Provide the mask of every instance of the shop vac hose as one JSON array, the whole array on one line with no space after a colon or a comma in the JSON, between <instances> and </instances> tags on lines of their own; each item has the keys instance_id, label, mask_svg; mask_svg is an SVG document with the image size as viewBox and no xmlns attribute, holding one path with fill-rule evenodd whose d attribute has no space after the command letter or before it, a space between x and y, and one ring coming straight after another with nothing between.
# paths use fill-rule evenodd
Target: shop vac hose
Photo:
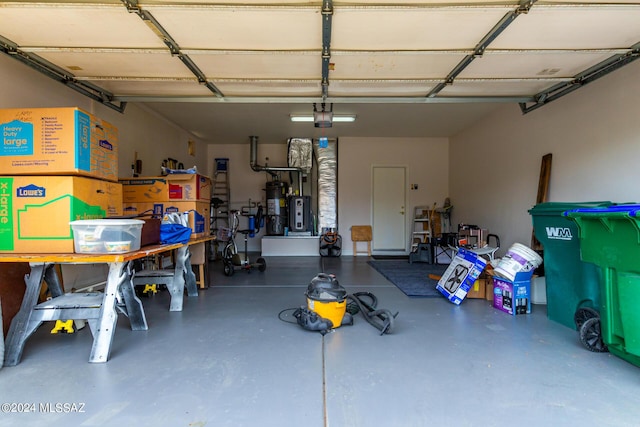
<instances>
[{"instance_id":1,"label":"shop vac hose","mask_svg":"<svg viewBox=\"0 0 640 427\"><path fill-rule=\"evenodd\" d=\"M347 309L351 314L355 314L358 311L362 312L367 322L381 331L380 336L392 332L394 327L394 320L398 313L392 314L390 310L376 308L377 303L377 299L374 294L367 292L358 292L353 294L348 295L347 298L357 306L357 310L353 305ZM363 297L367 297L370 301L370 302L365 301Z\"/></svg>"}]
</instances>

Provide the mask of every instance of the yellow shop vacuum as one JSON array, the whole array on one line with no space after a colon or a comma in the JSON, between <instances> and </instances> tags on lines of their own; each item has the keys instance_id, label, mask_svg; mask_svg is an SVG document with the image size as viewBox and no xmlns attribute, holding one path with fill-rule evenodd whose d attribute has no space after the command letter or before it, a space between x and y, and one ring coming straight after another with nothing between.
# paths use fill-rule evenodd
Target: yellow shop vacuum
<instances>
[{"instance_id":1,"label":"yellow shop vacuum","mask_svg":"<svg viewBox=\"0 0 640 427\"><path fill-rule=\"evenodd\" d=\"M334 275L324 273L320 273L311 280L305 293L307 300L307 308L302 307L293 314L297 319L299 324L306 329L323 332L337 328L343 325L353 325L353 320L352 315L346 312L347 302L347 290L341 286Z\"/></svg>"},{"instance_id":2,"label":"yellow shop vacuum","mask_svg":"<svg viewBox=\"0 0 640 427\"><path fill-rule=\"evenodd\" d=\"M296 308L282 310L277 317L288 323L296 323L307 330L319 332L323 335L332 330L345 325L353 325L353 316L361 312L368 323L380 330L381 335L391 333L394 326L394 320L398 313L393 314L390 310L377 308L377 297L369 292L358 292L348 295L346 289L341 286L334 274L319 273L311 281L306 290L307 305ZM293 311L293 316L297 319L292 322L283 317L289 310Z\"/></svg>"}]
</instances>

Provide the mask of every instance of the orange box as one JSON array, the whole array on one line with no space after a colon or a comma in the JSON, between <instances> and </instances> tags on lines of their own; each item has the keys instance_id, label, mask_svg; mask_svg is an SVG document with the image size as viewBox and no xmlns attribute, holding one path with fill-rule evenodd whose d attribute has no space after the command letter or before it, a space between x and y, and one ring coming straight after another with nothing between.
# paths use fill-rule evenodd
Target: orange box
<instances>
[{"instance_id":1,"label":"orange box","mask_svg":"<svg viewBox=\"0 0 640 427\"><path fill-rule=\"evenodd\" d=\"M68 176L0 176L0 252L33 253L74 253L73 233L69 222L74 220L103 218L109 216L122 215L122 188L121 184L91 178Z\"/></svg>"},{"instance_id":2,"label":"orange box","mask_svg":"<svg viewBox=\"0 0 640 427\"><path fill-rule=\"evenodd\" d=\"M118 132L116 127L78 108L59 108L0 109L0 133L2 140L0 147L0 170L16 175L76 175L93 177L117 182L118 174Z\"/></svg>"},{"instance_id":3,"label":"orange box","mask_svg":"<svg viewBox=\"0 0 640 427\"><path fill-rule=\"evenodd\" d=\"M189 212L189 226L192 230L192 237L197 237L209 235L210 231L209 225L210 219L210 202L167 202L145 203L129 203L125 202L123 205L123 211L125 215L151 214L161 216L167 213Z\"/></svg>"},{"instance_id":4,"label":"orange box","mask_svg":"<svg viewBox=\"0 0 640 427\"><path fill-rule=\"evenodd\" d=\"M212 183L210 178L199 174L172 174L159 177L150 177L122 178L118 181L123 184L123 199L125 203L138 203L159 202L182 201L205 201L210 204Z\"/></svg>"}]
</instances>

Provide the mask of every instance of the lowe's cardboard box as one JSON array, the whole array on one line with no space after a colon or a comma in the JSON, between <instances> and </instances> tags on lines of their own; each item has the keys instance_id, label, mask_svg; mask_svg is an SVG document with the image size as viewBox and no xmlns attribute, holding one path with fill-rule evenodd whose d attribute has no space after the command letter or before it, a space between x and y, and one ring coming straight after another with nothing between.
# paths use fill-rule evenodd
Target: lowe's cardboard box
<instances>
[{"instance_id":1,"label":"lowe's cardboard box","mask_svg":"<svg viewBox=\"0 0 640 427\"><path fill-rule=\"evenodd\" d=\"M167 176L157 177L150 177L128 178L120 179L119 182L123 184L123 199L125 203L147 203L179 201L201 201L209 203L211 199L212 185L210 178L199 174L172 174Z\"/></svg>"},{"instance_id":2,"label":"lowe's cardboard box","mask_svg":"<svg viewBox=\"0 0 640 427\"><path fill-rule=\"evenodd\" d=\"M210 202L167 202L145 203L129 203L125 202L123 205L123 211L125 215L153 214L159 217L167 213L180 213L189 212L189 226L192 230L192 237L201 237L209 234L210 206Z\"/></svg>"},{"instance_id":3,"label":"lowe's cardboard box","mask_svg":"<svg viewBox=\"0 0 640 427\"><path fill-rule=\"evenodd\" d=\"M78 175L98 178L117 182L118 172L118 132L116 127L78 108L64 108L0 109L0 133L2 137L0 148L0 170L13 175Z\"/></svg>"},{"instance_id":4,"label":"lowe's cardboard box","mask_svg":"<svg viewBox=\"0 0 640 427\"><path fill-rule=\"evenodd\" d=\"M471 251L463 248L460 248L448 267L443 274L436 287L446 298L458 306L466 296L470 289L485 267L487 262L485 259Z\"/></svg>"},{"instance_id":5,"label":"lowe's cardboard box","mask_svg":"<svg viewBox=\"0 0 640 427\"><path fill-rule=\"evenodd\" d=\"M493 277L493 307L499 310L512 315L527 314L531 313L531 279L534 271L516 273L514 281L502 277L496 276Z\"/></svg>"},{"instance_id":6,"label":"lowe's cardboard box","mask_svg":"<svg viewBox=\"0 0 640 427\"><path fill-rule=\"evenodd\" d=\"M122 215L122 188L121 184L91 178L67 176L0 176L0 252L31 253L74 253L73 235L69 222L75 220L103 218L109 216Z\"/></svg>"}]
</instances>

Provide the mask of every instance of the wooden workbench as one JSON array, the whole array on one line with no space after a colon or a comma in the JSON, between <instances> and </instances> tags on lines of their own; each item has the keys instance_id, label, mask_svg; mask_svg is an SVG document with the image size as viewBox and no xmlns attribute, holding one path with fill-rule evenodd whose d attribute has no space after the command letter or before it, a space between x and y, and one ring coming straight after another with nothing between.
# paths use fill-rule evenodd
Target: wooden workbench
<instances>
[{"instance_id":1,"label":"wooden workbench","mask_svg":"<svg viewBox=\"0 0 640 427\"><path fill-rule=\"evenodd\" d=\"M174 289L180 289L180 298L186 286L189 296L197 296L195 277L189 263L189 246L195 244L213 240L215 236L205 236L191 239L186 245L182 243L147 246L136 251L119 254L87 254L69 253L65 254L37 253L22 254L6 253L0 254L0 262L24 262L30 264L31 272L25 278L26 288L24 297L19 311L13 319L5 343L5 366L13 366L19 364L26 340L44 321L55 320L81 319L87 320L94 338L89 361L93 363L100 363L108 360L117 320L117 309L128 316L132 330L144 330L148 328L142 304L135 294L132 282L131 261L177 249ZM106 263L109 267L104 293L76 294L64 294L62 286L54 268L55 264L94 264ZM39 291L44 279L47 283L52 296L51 300L37 305ZM123 304L116 304L119 297L123 300Z\"/></svg>"}]
</instances>

